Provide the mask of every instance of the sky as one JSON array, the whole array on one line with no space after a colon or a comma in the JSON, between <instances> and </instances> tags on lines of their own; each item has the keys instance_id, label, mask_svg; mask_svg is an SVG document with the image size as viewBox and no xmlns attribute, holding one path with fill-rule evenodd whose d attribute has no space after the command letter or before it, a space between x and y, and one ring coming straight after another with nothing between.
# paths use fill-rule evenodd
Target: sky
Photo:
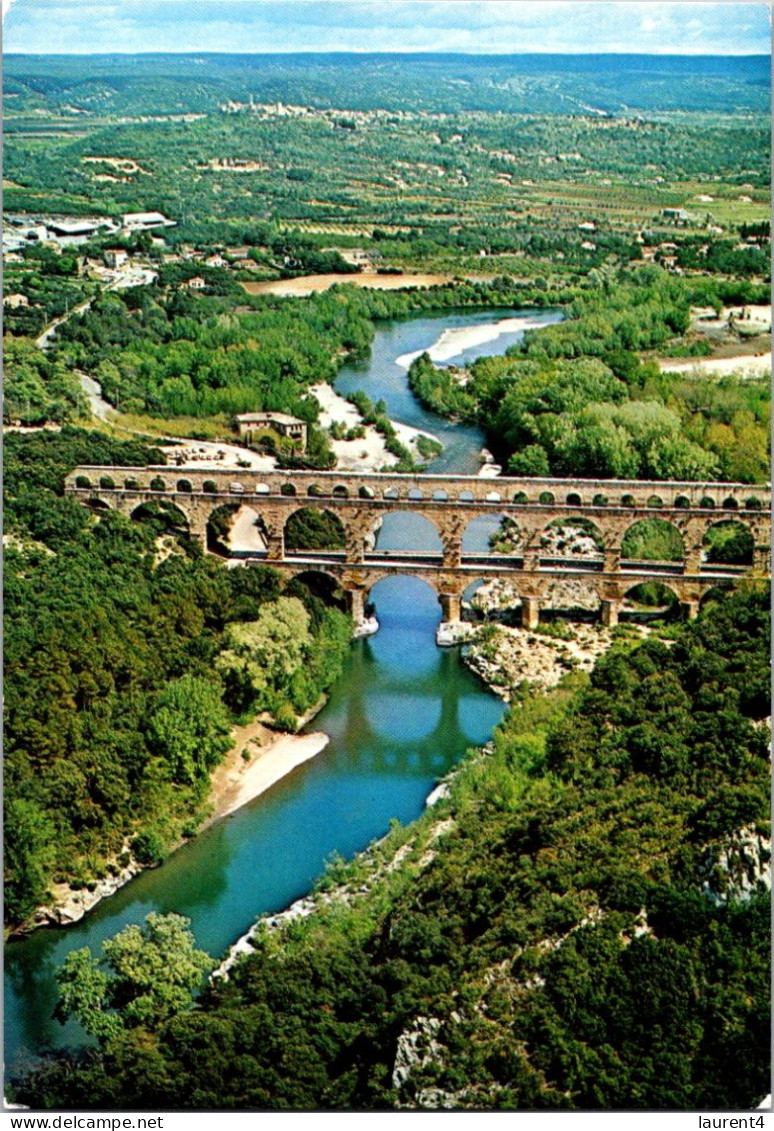
<instances>
[{"instance_id":1,"label":"sky","mask_svg":"<svg viewBox=\"0 0 774 1131\"><path fill-rule=\"evenodd\" d=\"M770 5L749 0L730 3L680 2L624 2L556 0L2 0L5 52L76 54L160 52L203 52L270 53L316 51L422 51L498 54L538 52L627 52L662 54L768 54L770 50Z\"/></svg>"}]
</instances>

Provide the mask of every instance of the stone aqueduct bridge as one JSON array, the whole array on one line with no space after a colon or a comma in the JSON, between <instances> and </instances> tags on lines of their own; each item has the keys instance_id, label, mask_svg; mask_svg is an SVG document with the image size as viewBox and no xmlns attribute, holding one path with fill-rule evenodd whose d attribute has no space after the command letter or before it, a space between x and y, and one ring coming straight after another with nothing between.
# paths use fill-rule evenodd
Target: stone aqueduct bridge
<instances>
[{"instance_id":1,"label":"stone aqueduct bridge","mask_svg":"<svg viewBox=\"0 0 774 1131\"><path fill-rule=\"evenodd\" d=\"M312 570L328 573L348 594L354 618L361 619L369 590L379 579L396 574L412 574L428 582L438 593L445 621L459 620L463 592L473 581L507 578L522 599L522 624L534 628L556 582L581 579L598 594L604 624L615 625L625 592L642 582L660 580L677 593L685 616L694 616L704 595L718 584L729 584L743 575L770 577L770 487L719 483L503 478L438 475L365 474L311 471L197 470L167 465L144 467L79 466L66 479L65 493L91 506L114 508L129 516L144 504L154 503L177 507L191 534L207 546L207 526L214 512L225 505L250 506L260 518L267 546L266 554L252 557L293 576ZM683 537L683 562L646 562L621 559L621 544L626 531L639 520L656 517L670 522ZM347 536L345 552L285 551L284 530L290 516L308 507L336 514ZM419 513L438 530L443 552L405 553L373 550L374 536L386 514L399 511ZM546 527L558 519L582 518L594 524L605 549L595 558L574 559L547 556L540 543ZM711 565L702 561L702 545L710 527L732 519L751 530L755 546L751 566ZM510 516L522 531L519 554L465 553L462 539L469 522L483 515Z\"/></svg>"}]
</instances>

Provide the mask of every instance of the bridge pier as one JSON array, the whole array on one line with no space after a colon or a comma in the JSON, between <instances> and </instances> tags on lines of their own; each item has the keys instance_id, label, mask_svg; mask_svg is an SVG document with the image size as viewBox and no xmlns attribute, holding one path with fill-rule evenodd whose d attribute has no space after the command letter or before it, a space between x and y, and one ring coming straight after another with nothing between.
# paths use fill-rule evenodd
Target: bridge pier
<instances>
[{"instance_id":1,"label":"bridge pier","mask_svg":"<svg viewBox=\"0 0 774 1131\"><path fill-rule=\"evenodd\" d=\"M541 602L540 598L536 596L523 596L521 608L521 624L524 629L533 630L538 627L539 621Z\"/></svg>"},{"instance_id":2,"label":"bridge pier","mask_svg":"<svg viewBox=\"0 0 774 1131\"><path fill-rule=\"evenodd\" d=\"M607 546L604 552L604 564L603 568L605 573L617 573L620 569L621 551L620 547Z\"/></svg>"},{"instance_id":3,"label":"bridge pier","mask_svg":"<svg viewBox=\"0 0 774 1131\"><path fill-rule=\"evenodd\" d=\"M680 600L680 611L683 619L688 620L695 619L699 612L700 602L696 599Z\"/></svg>"},{"instance_id":4,"label":"bridge pier","mask_svg":"<svg viewBox=\"0 0 774 1131\"><path fill-rule=\"evenodd\" d=\"M702 555L703 546L699 545L692 547L686 551L684 563L684 574L695 575L701 573Z\"/></svg>"},{"instance_id":5,"label":"bridge pier","mask_svg":"<svg viewBox=\"0 0 774 1131\"><path fill-rule=\"evenodd\" d=\"M618 625L620 608L621 604L620 600L615 599L601 598L601 618L603 626L608 628L612 628Z\"/></svg>"},{"instance_id":6,"label":"bridge pier","mask_svg":"<svg viewBox=\"0 0 774 1131\"><path fill-rule=\"evenodd\" d=\"M207 512L194 511L188 514L188 520L189 536L193 539L198 540L206 552L207 547L207 527L209 516Z\"/></svg>"},{"instance_id":7,"label":"bridge pier","mask_svg":"<svg viewBox=\"0 0 774 1131\"><path fill-rule=\"evenodd\" d=\"M348 608L353 624L356 626L362 623L365 618L365 592L361 589L352 589L350 590L345 590Z\"/></svg>"},{"instance_id":8,"label":"bridge pier","mask_svg":"<svg viewBox=\"0 0 774 1131\"><path fill-rule=\"evenodd\" d=\"M754 545L752 567L754 573L768 576L771 571L771 551L769 545Z\"/></svg>"},{"instance_id":9,"label":"bridge pier","mask_svg":"<svg viewBox=\"0 0 774 1131\"><path fill-rule=\"evenodd\" d=\"M442 610L442 621L455 623L460 621L461 617L461 595L454 593L440 593L439 598Z\"/></svg>"},{"instance_id":10,"label":"bridge pier","mask_svg":"<svg viewBox=\"0 0 774 1131\"><path fill-rule=\"evenodd\" d=\"M285 555L284 538L284 533L282 529L278 530L267 526L266 532L267 554L267 561L282 561Z\"/></svg>"},{"instance_id":11,"label":"bridge pier","mask_svg":"<svg viewBox=\"0 0 774 1131\"><path fill-rule=\"evenodd\" d=\"M443 569L456 569L461 566L462 550L462 541L461 537L447 537L443 537Z\"/></svg>"}]
</instances>

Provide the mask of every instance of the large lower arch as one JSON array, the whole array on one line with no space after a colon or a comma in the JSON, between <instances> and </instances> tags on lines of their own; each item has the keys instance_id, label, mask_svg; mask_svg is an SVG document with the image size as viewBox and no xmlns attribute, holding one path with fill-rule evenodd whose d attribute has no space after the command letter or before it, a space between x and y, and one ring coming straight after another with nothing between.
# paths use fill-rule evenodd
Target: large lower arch
<instances>
[{"instance_id":1,"label":"large lower arch","mask_svg":"<svg viewBox=\"0 0 774 1131\"><path fill-rule=\"evenodd\" d=\"M624 533L621 543L621 555L623 559L646 561L683 561L685 557L685 547L683 537L677 526L665 519L658 517L637 520L631 524Z\"/></svg>"},{"instance_id":2,"label":"large lower arch","mask_svg":"<svg viewBox=\"0 0 774 1131\"><path fill-rule=\"evenodd\" d=\"M621 618L634 622L644 622L657 619L675 619L679 616L680 602L678 594L669 586L660 581L648 581L631 587L625 592Z\"/></svg>"},{"instance_id":3,"label":"large lower arch","mask_svg":"<svg viewBox=\"0 0 774 1131\"><path fill-rule=\"evenodd\" d=\"M97 512L103 512L113 509L113 503L97 494L92 494L84 500L86 506L91 509Z\"/></svg>"},{"instance_id":4,"label":"large lower arch","mask_svg":"<svg viewBox=\"0 0 774 1131\"><path fill-rule=\"evenodd\" d=\"M510 578L485 579L479 578L469 582L462 593L462 611L464 620L518 624L520 619L521 598L514 580Z\"/></svg>"},{"instance_id":5,"label":"large lower arch","mask_svg":"<svg viewBox=\"0 0 774 1131\"><path fill-rule=\"evenodd\" d=\"M159 533L187 534L189 530L189 520L187 514L176 504L164 498L160 498L140 503L132 509L130 516L132 520L146 523L150 525Z\"/></svg>"},{"instance_id":6,"label":"large lower arch","mask_svg":"<svg viewBox=\"0 0 774 1131\"><path fill-rule=\"evenodd\" d=\"M470 520L464 530L462 540L462 553L472 555L512 553L517 552L521 542L518 522L502 513L486 513L477 516Z\"/></svg>"},{"instance_id":7,"label":"large lower arch","mask_svg":"<svg viewBox=\"0 0 774 1131\"><path fill-rule=\"evenodd\" d=\"M732 581L719 581L704 592L701 597L699 604L702 609L706 606L719 603L725 599L735 583Z\"/></svg>"},{"instance_id":8,"label":"large lower arch","mask_svg":"<svg viewBox=\"0 0 774 1131\"><path fill-rule=\"evenodd\" d=\"M284 527L284 543L286 551L311 551L326 552L343 550L346 546L346 532L340 518L330 510L308 506L296 508L286 519Z\"/></svg>"},{"instance_id":9,"label":"large lower arch","mask_svg":"<svg viewBox=\"0 0 774 1131\"><path fill-rule=\"evenodd\" d=\"M540 541L541 554L567 558L595 558L604 552L604 541L601 530L593 521L582 517L574 518L557 518L548 523L542 533Z\"/></svg>"},{"instance_id":10,"label":"large lower arch","mask_svg":"<svg viewBox=\"0 0 774 1131\"><path fill-rule=\"evenodd\" d=\"M582 621L596 621L601 607L601 601L593 577L588 580L581 578L557 580L549 583L546 588L544 600L545 616L547 620L556 619Z\"/></svg>"},{"instance_id":11,"label":"large lower arch","mask_svg":"<svg viewBox=\"0 0 774 1131\"><path fill-rule=\"evenodd\" d=\"M371 645L384 663L397 669L418 674L432 666L432 655L429 659L423 650L416 647L416 640L423 635L433 635L442 616L439 593L429 581L416 576L396 573L381 577L370 585L367 596L369 603L374 605L381 630L371 641ZM400 636L400 647L383 648L385 628Z\"/></svg>"},{"instance_id":12,"label":"large lower arch","mask_svg":"<svg viewBox=\"0 0 774 1131\"><path fill-rule=\"evenodd\" d=\"M297 596L309 604L306 598L311 597L320 601L325 605L337 608L341 611L348 611L347 597L338 578L325 570L321 568L304 570L294 576L285 587L284 593L288 596Z\"/></svg>"},{"instance_id":13,"label":"large lower arch","mask_svg":"<svg viewBox=\"0 0 774 1131\"><path fill-rule=\"evenodd\" d=\"M439 529L431 519L415 511L401 509L400 511L389 511L385 513L376 537L375 552L401 553L424 553L440 557L444 552Z\"/></svg>"},{"instance_id":14,"label":"large lower arch","mask_svg":"<svg viewBox=\"0 0 774 1131\"><path fill-rule=\"evenodd\" d=\"M728 519L714 523L708 527L702 543L703 557L709 563L736 565L752 565L755 541L752 531L744 522L733 519Z\"/></svg>"}]
</instances>

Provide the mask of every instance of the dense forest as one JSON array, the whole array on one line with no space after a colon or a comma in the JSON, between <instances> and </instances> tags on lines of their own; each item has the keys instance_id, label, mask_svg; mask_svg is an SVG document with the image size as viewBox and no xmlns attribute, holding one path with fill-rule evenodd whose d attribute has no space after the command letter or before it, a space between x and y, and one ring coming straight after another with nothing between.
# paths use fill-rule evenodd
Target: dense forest
<instances>
[{"instance_id":1,"label":"dense forest","mask_svg":"<svg viewBox=\"0 0 774 1131\"><path fill-rule=\"evenodd\" d=\"M323 882L316 915L258 933L254 953L194 1001L189 994L211 962L192 948L184 924L149 922L142 935L149 960L140 973L130 960L138 944L126 929L97 961L87 950L71 955L60 979L63 1017L74 1012L98 1038L101 1047L74 1064L54 1060L17 1088L17 1099L43 1107L276 1109L307 1108L613 1109L748 1108L762 1099L769 1081L769 895L762 881L768 860L768 667L768 594L752 589L710 606L697 621L674 632L671 642L622 643L599 662L590 680L572 676L558 693L517 700L486 754L471 758L452 781L451 794L406 831L401 829L350 865L336 864ZM174 973L174 998L165 998L152 976L154 954ZM403 866L388 867L400 849Z\"/></svg>"}]
</instances>

